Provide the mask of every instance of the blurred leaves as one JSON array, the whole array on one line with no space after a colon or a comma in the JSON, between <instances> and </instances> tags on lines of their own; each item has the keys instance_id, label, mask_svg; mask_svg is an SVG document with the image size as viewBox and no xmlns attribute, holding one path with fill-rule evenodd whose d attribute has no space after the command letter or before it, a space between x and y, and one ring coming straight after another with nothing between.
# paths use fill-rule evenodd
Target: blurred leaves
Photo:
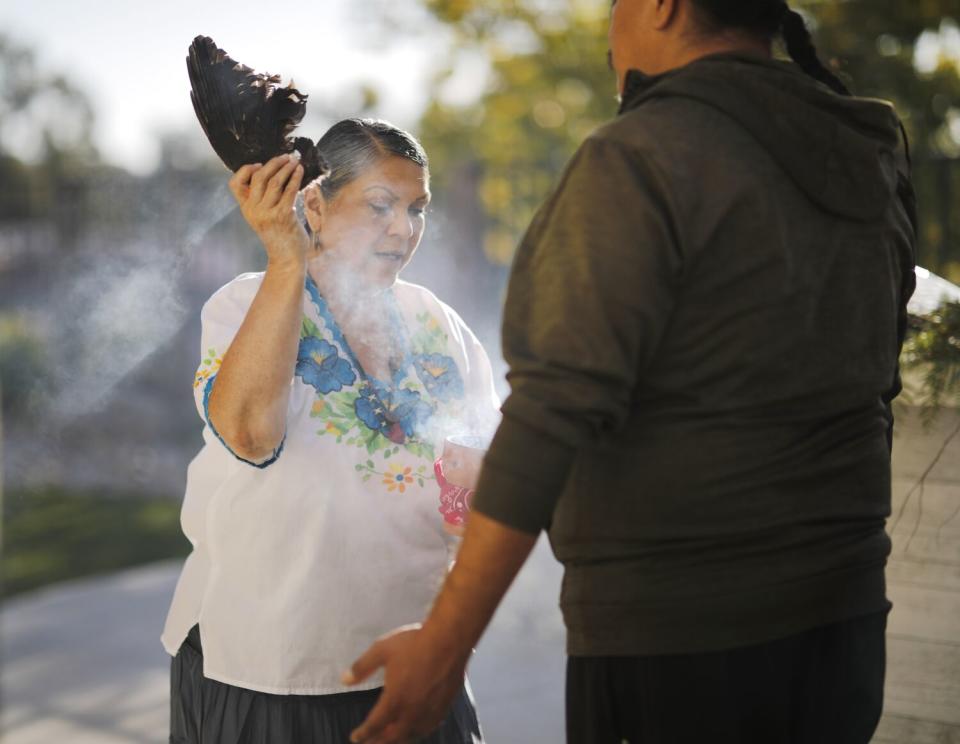
<instances>
[{"instance_id":1,"label":"blurred leaves","mask_svg":"<svg viewBox=\"0 0 960 744\"><path fill-rule=\"evenodd\" d=\"M572 152L588 132L615 113L614 79L606 64L608 2L563 2L559 0L424 0L436 18L453 30L458 43L445 72L437 77L434 100L422 119L421 132L432 161L438 196L443 199L446 173L479 172L476 189L487 222L483 245L490 260L507 265L535 209L545 199ZM960 34L960 0L844 0L796 0L793 4L807 16L822 60L843 77L857 95L892 100L903 120L912 144L915 182L921 207L920 264L960 282L960 210L955 210L956 194L960 194ZM905 364L923 371L925 404L936 411L960 386L960 306L954 303L919 321L904 350ZM450 99L449 83L456 80L464 55L480 53L488 60L487 80L467 105Z\"/></svg>"},{"instance_id":2,"label":"blurred leaves","mask_svg":"<svg viewBox=\"0 0 960 744\"><path fill-rule=\"evenodd\" d=\"M437 76L431 104L422 118L420 131L431 158L438 197L443 198L446 174L463 174L465 162L473 162L480 174L477 189L487 221L485 248L490 259L507 264L534 210L543 201L573 150L589 131L615 113L614 79L606 64L608 0L423 0L428 11L451 31L456 42L445 70ZM946 206L955 190L955 168L946 179L931 162L960 155L960 40L955 46L950 18L960 19L960 0L844 0L794 0L810 20L822 59L844 77L858 94L891 100L897 106L912 140L915 159L915 179L922 209L921 263L956 280L960 267L960 254L952 238L960 235L960 215ZM487 61L485 80L466 80L474 88L472 97L449 87L461 79L460 70L477 53ZM932 70L917 69L916 60L932 56L937 61Z\"/></svg>"},{"instance_id":3,"label":"blurred leaves","mask_svg":"<svg viewBox=\"0 0 960 744\"><path fill-rule=\"evenodd\" d=\"M798 0L797 5L809 13L815 25L815 36L823 59L831 64L859 95L882 98L894 102L912 142L914 159L914 180L921 210L920 263L954 281L960 281L960 218L953 206L960 191L960 97L960 0L918 0L911 2L856 0L829 2L825 0Z\"/></svg>"},{"instance_id":4,"label":"blurred leaves","mask_svg":"<svg viewBox=\"0 0 960 744\"><path fill-rule=\"evenodd\" d=\"M45 72L40 67L33 52L0 31L0 219L11 222L51 218L55 221L64 247L72 244L77 232L76 216L86 197L85 179L89 167L100 160L92 143L94 112L89 99L62 74Z\"/></svg>"},{"instance_id":5,"label":"blurred leaves","mask_svg":"<svg viewBox=\"0 0 960 744\"><path fill-rule=\"evenodd\" d=\"M59 581L118 570L122 568L187 554L190 546L179 529L179 502L164 498L144 498L134 494L111 494L67 492L54 488L43 490L5 493L3 505L3 539L2 572L4 597Z\"/></svg>"},{"instance_id":6,"label":"blurred leaves","mask_svg":"<svg viewBox=\"0 0 960 744\"><path fill-rule=\"evenodd\" d=\"M487 221L483 247L490 261L509 265L516 243L568 158L582 139L616 110L614 78L606 65L607 5L603 3L508 0L481 3L474 0L428 0L427 5L439 19L454 26L460 42L448 67L436 79L437 94L423 116L420 131L432 161L436 192L442 201L447 173L462 174L465 161L479 164L477 190ZM480 98L465 105L444 99L460 97L448 87L457 77L464 56L480 52L488 62L485 87Z\"/></svg>"},{"instance_id":7,"label":"blurred leaves","mask_svg":"<svg viewBox=\"0 0 960 744\"><path fill-rule=\"evenodd\" d=\"M0 149L22 160L43 158L51 150L70 153L77 157L92 158L95 154L91 138L94 116L93 109L87 97L63 75L46 73L40 69L33 51L18 44L8 36L0 33Z\"/></svg>"},{"instance_id":8,"label":"blurred leaves","mask_svg":"<svg viewBox=\"0 0 960 744\"><path fill-rule=\"evenodd\" d=\"M913 370L920 373L922 381L921 397L913 402L921 406L928 421L945 405L957 405L956 395L960 390L960 302L945 302L934 312L921 318L911 318L911 331L906 339L901 360L905 370Z\"/></svg>"},{"instance_id":9,"label":"blurred leaves","mask_svg":"<svg viewBox=\"0 0 960 744\"><path fill-rule=\"evenodd\" d=\"M34 395L39 394L47 375L47 362L44 346L37 332L33 330L20 317L13 315L0 315L0 416L14 416L23 414L29 409Z\"/></svg>"}]
</instances>

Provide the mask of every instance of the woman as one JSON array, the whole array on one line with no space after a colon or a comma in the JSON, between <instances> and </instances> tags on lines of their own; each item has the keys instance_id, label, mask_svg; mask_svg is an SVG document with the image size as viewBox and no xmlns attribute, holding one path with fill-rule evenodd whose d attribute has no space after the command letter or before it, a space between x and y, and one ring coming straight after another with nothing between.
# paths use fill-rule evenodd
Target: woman
<instances>
[{"instance_id":1,"label":"woman","mask_svg":"<svg viewBox=\"0 0 960 744\"><path fill-rule=\"evenodd\" d=\"M381 121L349 119L334 125L318 144L330 167L329 175L303 189L304 226L294 211L304 169L293 156L240 168L229 184L243 215L263 243L268 259L264 273L242 275L214 294L201 311L203 360L195 379L196 403L205 423L205 446L190 466L181 523L194 548L184 567L162 637L172 664L171 742L269 743L343 742L376 701L381 683L375 679L358 691L347 691L339 677L356 653L392 626L421 621L447 569L453 544L443 525L432 463L445 436L490 428L498 405L488 358L458 315L424 288L397 279L420 243L430 196L427 157L409 134ZM462 689L453 712L426 742L473 742L481 739L469 691Z\"/></svg>"},{"instance_id":2,"label":"woman","mask_svg":"<svg viewBox=\"0 0 960 744\"><path fill-rule=\"evenodd\" d=\"M887 601L883 569L891 547L883 525L890 512L890 403L899 391L897 363L914 276L913 204L899 122L891 104L852 96L818 60L803 20L781 0L615 0L610 21L611 59L622 101L619 114L584 141L549 199L534 218L515 258L504 311L503 344L512 390L484 465L457 563L422 627L381 640L352 667L355 680L386 665L385 695L351 741L392 744L436 724L434 700L454 693L469 654L508 584L542 529L565 568L561 597L568 638L567 737L570 744L788 744L868 744L882 712ZM772 58L774 37L782 37L795 64Z\"/></svg>"}]
</instances>

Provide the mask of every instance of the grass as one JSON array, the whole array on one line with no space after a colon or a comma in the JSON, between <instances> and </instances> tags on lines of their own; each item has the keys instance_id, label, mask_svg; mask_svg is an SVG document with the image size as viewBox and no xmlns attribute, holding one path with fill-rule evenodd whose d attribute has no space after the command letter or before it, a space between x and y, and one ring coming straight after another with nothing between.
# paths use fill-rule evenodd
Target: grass
<instances>
[{"instance_id":1,"label":"grass","mask_svg":"<svg viewBox=\"0 0 960 744\"><path fill-rule=\"evenodd\" d=\"M61 581L115 571L124 568L167 558L186 556L191 547L179 527L180 501L131 494L76 492L48 488L34 491L4 493L2 530L3 534L2 574L4 596L8 597Z\"/></svg>"}]
</instances>

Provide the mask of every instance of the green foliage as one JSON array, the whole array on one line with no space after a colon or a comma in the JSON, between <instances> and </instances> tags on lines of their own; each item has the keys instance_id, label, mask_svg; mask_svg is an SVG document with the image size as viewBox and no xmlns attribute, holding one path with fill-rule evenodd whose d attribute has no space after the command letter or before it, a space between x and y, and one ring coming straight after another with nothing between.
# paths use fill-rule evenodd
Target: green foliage
<instances>
[{"instance_id":1,"label":"green foliage","mask_svg":"<svg viewBox=\"0 0 960 744\"><path fill-rule=\"evenodd\" d=\"M19 44L5 34L0 33L0 152L5 150L23 160L20 148L35 151L40 144L39 152L27 152L30 157L53 152L67 152L88 157L93 155L91 136L94 117L92 105L84 94L62 74L47 74L39 68L33 51Z\"/></svg>"},{"instance_id":2,"label":"green foliage","mask_svg":"<svg viewBox=\"0 0 960 744\"><path fill-rule=\"evenodd\" d=\"M922 376L922 399L915 402L920 404L929 421L943 405L957 404L957 396L960 391L960 302L945 302L934 312L922 318L913 318L911 330L905 342L901 362L905 370L917 370Z\"/></svg>"},{"instance_id":3,"label":"green foliage","mask_svg":"<svg viewBox=\"0 0 960 744\"><path fill-rule=\"evenodd\" d=\"M472 163L479 174L478 192L487 222L485 246L489 259L506 264L536 207L544 200L570 155L588 131L614 114L614 79L606 64L608 2L580 0L423 0L430 13L453 31L458 44L446 71L437 78L432 102L421 121L420 131L430 156L438 201ZM794 4L809 17L823 61L836 69L858 94L891 100L898 108L914 145L915 175L922 216L921 264L954 279L960 271L960 213L949 205L949 194L960 194L960 169L941 169L942 158L960 156L960 146L949 130L960 125L960 78L956 60L943 59L935 71L921 72L913 65L919 36L937 32L944 18L960 19L960 0L917 0L909 2L866 0L796 0ZM445 102L442 90L464 53L479 53L489 60L491 77L475 103L459 106Z\"/></svg>"},{"instance_id":4,"label":"green foliage","mask_svg":"<svg viewBox=\"0 0 960 744\"><path fill-rule=\"evenodd\" d=\"M446 103L441 93L458 60L456 52L447 70L437 78L433 100L419 127L430 156L439 201L451 184L443 179L460 177L469 161L479 173L478 194L487 222L485 249L490 260L507 264L531 216L556 181L566 160L586 134L614 113L614 79L606 64L608 3L554 0L423 0L432 14L454 31L460 55L464 49L485 55L490 65L490 81L474 103L462 107ZM865 0L797 0L792 4L807 16L821 57L859 95L892 100L904 122L912 144L915 183L921 208L920 264L960 281L960 211L953 208L960 186L960 141L950 129L960 127L960 61L944 56L930 69L919 69L915 62L918 45L952 32L951 19L960 20L960 0L916 0L912 2ZM904 364L924 370L926 403L934 410L960 387L958 310L949 304L922 322L905 346Z\"/></svg>"},{"instance_id":5,"label":"green foliage","mask_svg":"<svg viewBox=\"0 0 960 744\"><path fill-rule=\"evenodd\" d=\"M834 67L858 95L882 98L894 103L911 140L914 158L914 181L921 209L920 264L955 281L960 281L960 217L952 206L960 192L960 142L950 130L960 121L960 73L957 59L943 56L932 70L919 70L915 65L917 47L923 37L929 44L938 33L948 34L955 21L960 21L960 2L956 0L916 0L909 2L798 0L797 6L810 13L822 59Z\"/></svg>"},{"instance_id":6,"label":"green foliage","mask_svg":"<svg viewBox=\"0 0 960 744\"><path fill-rule=\"evenodd\" d=\"M33 396L42 386L47 370L46 358L43 345L40 339L21 318L11 315L0 315L0 402L0 409L4 415L15 417L27 411Z\"/></svg>"},{"instance_id":7,"label":"green foliage","mask_svg":"<svg viewBox=\"0 0 960 744\"><path fill-rule=\"evenodd\" d=\"M518 239L576 146L595 127L615 112L615 83L606 63L607 6L593 2L524 2L513 0L486 2L428 0L428 7L444 22L453 24L461 41L459 50L472 49L490 60L490 81L481 99L468 106L449 105L435 95L421 122L420 132L431 158L435 190L442 202L451 174L460 173L467 162L480 164L478 195L488 222L483 246L490 261L509 264ZM437 80L438 91L454 71L456 59Z\"/></svg>"},{"instance_id":8,"label":"green foliage","mask_svg":"<svg viewBox=\"0 0 960 744\"><path fill-rule=\"evenodd\" d=\"M36 210L35 204L38 200L34 193L36 179L30 169L18 160L6 155L0 154L0 221L31 218Z\"/></svg>"},{"instance_id":9,"label":"green foliage","mask_svg":"<svg viewBox=\"0 0 960 744\"><path fill-rule=\"evenodd\" d=\"M38 63L34 52L0 31L0 221L23 222L38 220L51 220L58 230L57 241L64 246L72 245L78 231L75 213L85 205L92 166L100 162L92 140L94 117L93 107L88 97L63 74L45 72Z\"/></svg>"},{"instance_id":10,"label":"green foliage","mask_svg":"<svg viewBox=\"0 0 960 744\"><path fill-rule=\"evenodd\" d=\"M60 581L119 570L124 568L167 558L185 556L191 547L179 528L180 501L158 498L145 499L135 494L76 493L49 488L44 490L5 493L3 507L3 545L2 566L4 595L9 596Z\"/></svg>"}]
</instances>

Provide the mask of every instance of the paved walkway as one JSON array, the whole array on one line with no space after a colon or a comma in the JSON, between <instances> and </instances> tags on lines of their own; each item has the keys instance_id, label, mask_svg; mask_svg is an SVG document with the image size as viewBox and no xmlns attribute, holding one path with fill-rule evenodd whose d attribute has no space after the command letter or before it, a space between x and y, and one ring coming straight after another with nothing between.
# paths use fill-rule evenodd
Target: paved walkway
<instances>
[{"instance_id":1,"label":"paved walkway","mask_svg":"<svg viewBox=\"0 0 960 744\"><path fill-rule=\"evenodd\" d=\"M894 454L893 516L888 525L895 546L888 567L888 593L894 604L888 627L888 670L885 703L886 713L874 741L895 744L960 744L960 433L960 414L953 412L938 419L930 430L925 430L915 418L900 416Z\"/></svg>"},{"instance_id":2,"label":"paved walkway","mask_svg":"<svg viewBox=\"0 0 960 744\"><path fill-rule=\"evenodd\" d=\"M97 579L77 581L10 601L0 613L0 652L2 660L0 730L4 744L160 744L167 741L169 659L157 640L181 564L164 562ZM542 540L505 600L471 664L470 676L488 741L495 744L557 744L563 741L563 629L555 601L559 592L560 571Z\"/></svg>"},{"instance_id":3,"label":"paved walkway","mask_svg":"<svg viewBox=\"0 0 960 744\"><path fill-rule=\"evenodd\" d=\"M4 744L159 744L166 741L168 659L157 641L179 565L165 562L106 577L59 586L12 601L0 612L0 652L3 660L1 729ZM889 570L889 591L895 605L889 624L889 654L886 713L874 741L878 744L960 744L960 436L954 437L920 487L917 481L934 460L943 443L960 425L960 415L942 418L930 432L902 417L895 455L894 516L890 523L895 547ZM498 613L471 666L471 676L488 740L492 744L562 744L563 633L556 604L560 573L542 540Z\"/></svg>"}]
</instances>

